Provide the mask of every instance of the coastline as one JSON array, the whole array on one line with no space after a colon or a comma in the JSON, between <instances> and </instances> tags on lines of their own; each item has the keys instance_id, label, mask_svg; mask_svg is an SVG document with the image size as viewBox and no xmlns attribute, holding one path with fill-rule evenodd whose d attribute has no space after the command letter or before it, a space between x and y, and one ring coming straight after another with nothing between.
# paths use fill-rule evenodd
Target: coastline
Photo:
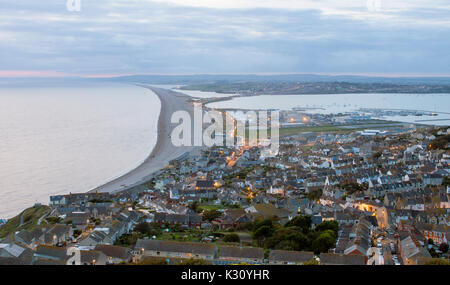
<instances>
[{"instance_id":1,"label":"coastline","mask_svg":"<svg viewBox=\"0 0 450 285\"><path fill-rule=\"evenodd\" d=\"M135 84L141 87L149 89L157 95L161 103L161 108L158 120L157 131L157 141L153 149L146 159L136 168L121 176L93 189L87 192L104 192L115 193L127 190L131 188L139 185L151 179L152 175L156 172L168 166L170 161L179 157L185 153L190 152L196 148L192 146L183 146L177 147L172 144L170 136L174 126L171 123L171 117L174 112L182 110L189 112L193 117L193 106L191 97L171 90L163 89L141 84Z\"/></svg>"}]
</instances>

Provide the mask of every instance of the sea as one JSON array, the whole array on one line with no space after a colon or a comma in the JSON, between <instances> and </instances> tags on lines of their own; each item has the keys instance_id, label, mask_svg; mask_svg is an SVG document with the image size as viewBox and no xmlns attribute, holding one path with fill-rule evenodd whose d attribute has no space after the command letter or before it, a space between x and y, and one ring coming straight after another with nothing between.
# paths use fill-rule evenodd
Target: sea
<instances>
[{"instance_id":1,"label":"sea","mask_svg":"<svg viewBox=\"0 0 450 285\"><path fill-rule=\"evenodd\" d=\"M36 203L48 204L50 195L86 192L124 174L138 166L151 152L157 141L157 124L161 106L158 97L148 89L129 84L102 82L83 82L57 83L33 81L34 82L8 84L3 82L0 86L0 218L10 218Z\"/></svg>"},{"instance_id":2,"label":"sea","mask_svg":"<svg viewBox=\"0 0 450 285\"><path fill-rule=\"evenodd\" d=\"M388 93L358 94L335 94L313 95L264 95L244 97L236 97L228 101L223 101L211 103L207 105L208 107L224 109L260 110L269 109L289 110L295 108L303 109L307 113L335 114L344 113L366 113L368 108L372 109L396 111L391 114L386 116L386 112L381 116L373 118L409 123L446 126L450 125L450 94L386 94ZM408 113L400 114L403 111L420 111L416 114Z\"/></svg>"}]
</instances>

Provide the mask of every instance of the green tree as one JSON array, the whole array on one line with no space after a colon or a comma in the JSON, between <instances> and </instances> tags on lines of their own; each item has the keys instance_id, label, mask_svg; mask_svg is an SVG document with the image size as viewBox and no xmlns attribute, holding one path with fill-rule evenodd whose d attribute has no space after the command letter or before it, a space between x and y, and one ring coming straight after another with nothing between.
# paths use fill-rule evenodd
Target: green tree
<instances>
[{"instance_id":1,"label":"green tree","mask_svg":"<svg viewBox=\"0 0 450 285\"><path fill-rule=\"evenodd\" d=\"M336 235L338 234L339 226L337 222L338 221L324 221L318 225L315 229L316 231L321 232L327 230L332 230L335 234Z\"/></svg>"},{"instance_id":2,"label":"green tree","mask_svg":"<svg viewBox=\"0 0 450 285\"><path fill-rule=\"evenodd\" d=\"M304 235L299 227L290 227L288 228L282 228L276 231L271 237L267 239L265 244L267 248L277 249L284 250L304 250L310 246L310 242L306 235Z\"/></svg>"},{"instance_id":3,"label":"green tree","mask_svg":"<svg viewBox=\"0 0 450 285\"><path fill-rule=\"evenodd\" d=\"M267 226L273 228L273 221L270 219L264 219L264 220L257 222L254 224L253 231L255 231L259 228L263 226Z\"/></svg>"},{"instance_id":4,"label":"green tree","mask_svg":"<svg viewBox=\"0 0 450 285\"><path fill-rule=\"evenodd\" d=\"M73 231L73 237L76 238L80 236L82 232L81 230L77 229Z\"/></svg>"},{"instance_id":5,"label":"green tree","mask_svg":"<svg viewBox=\"0 0 450 285\"><path fill-rule=\"evenodd\" d=\"M308 192L307 198L312 201L316 201L319 200L323 193L323 190L321 189L316 189L314 190L309 193Z\"/></svg>"},{"instance_id":6,"label":"green tree","mask_svg":"<svg viewBox=\"0 0 450 285\"><path fill-rule=\"evenodd\" d=\"M285 224L285 227L291 227L295 226L300 228L301 229L303 233L308 233L306 232L310 231L312 223L312 217L307 215L300 215L302 216L297 216L292 219Z\"/></svg>"},{"instance_id":7,"label":"green tree","mask_svg":"<svg viewBox=\"0 0 450 285\"><path fill-rule=\"evenodd\" d=\"M312 242L312 250L317 254L324 252L326 252L335 245L335 238L331 233L330 235L330 231L326 231L319 235L319 237Z\"/></svg>"},{"instance_id":8,"label":"green tree","mask_svg":"<svg viewBox=\"0 0 450 285\"><path fill-rule=\"evenodd\" d=\"M138 224L137 224L134 229L137 232L143 235L156 235L156 236L161 234L161 231L159 225L156 227L152 226L154 225L154 223L150 224L146 222L142 222Z\"/></svg>"},{"instance_id":9,"label":"green tree","mask_svg":"<svg viewBox=\"0 0 450 285\"><path fill-rule=\"evenodd\" d=\"M447 243L441 243L439 246L439 250L444 253L447 253L449 249L449 247Z\"/></svg>"},{"instance_id":10,"label":"green tree","mask_svg":"<svg viewBox=\"0 0 450 285\"><path fill-rule=\"evenodd\" d=\"M223 242L232 242L239 243L240 241L239 235L235 233L231 233L233 234L228 234L224 236L223 240L225 241Z\"/></svg>"},{"instance_id":11,"label":"green tree","mask_svg":"<svg viewBox=\"0 0 450 285\"><path fill-rule=\"evenodd\" d=\"M264 240L269 237L272 236L274 230L273 227L267 226L262 226L258 228L253 232L253 238L257 240L259 244L261 244L263 240Z\"/></svg>"},{"instance_id":12,"label":"green tree","mask_svg":"<svg viewBox=\"0 0 450 285\"><path fill-rule=\"evenodd\" d=\"M199 205L198 201L195 201L191 203L188 205L188 209L189 208L195 212L198 213L202 210L199 209Z\"/></svg>"},{"instance_id":13,"label":"green tree","mask_svg":"<svg viewBox=\"0 0 450 285\"><path fill-rule=\"evenodd\" d=\"M148 234L146 233L150 232L151 228L149 223L145 222L140 222L142 223L137 224L134 229L136 231L142 234Z\"/></svg>"},{"instance_id":14,"label":"green tree","mask_svg":"<svg viewBox=\"0 0 450 285\"><path fill-rule=\"evenodd\" d=\"M203 219L210 222L220 217L221 215L222 214L218 211L214 209L206 211L204 211L202 215Z\"/></svg>"}]
</instances>

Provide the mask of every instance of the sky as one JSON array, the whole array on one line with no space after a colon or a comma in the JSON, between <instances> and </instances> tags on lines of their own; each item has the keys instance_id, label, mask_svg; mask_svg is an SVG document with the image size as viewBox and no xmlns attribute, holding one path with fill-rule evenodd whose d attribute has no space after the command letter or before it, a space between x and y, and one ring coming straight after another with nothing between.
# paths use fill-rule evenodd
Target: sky
<instances>
[{"instance_id":1,"label":"sky","mask_svg":"<svg viewBox=\"0 0 450 285\"><path fill-rule=\"evenodd\" d=\"M405 75L450 75L450 0L212 0L0 0L0 77L27 77L70 76L105 77L135 74L194 74L205 73L226 74L253 73L268 74L291 73ZM81 9L76 11L78 1Z\"/></svg>"}]
</instances>

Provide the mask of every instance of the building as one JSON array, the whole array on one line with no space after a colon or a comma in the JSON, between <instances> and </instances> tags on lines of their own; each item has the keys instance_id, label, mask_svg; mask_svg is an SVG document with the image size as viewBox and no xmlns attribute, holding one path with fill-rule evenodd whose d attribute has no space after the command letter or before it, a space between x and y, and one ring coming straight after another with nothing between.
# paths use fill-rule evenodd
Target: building
<instances>
[{"instance_id":1,"label":"building","mask_svg":"<svg viewBox=\"0 0 450 285\"><path fill-rule=\"evenodd\" d=\"M214 244L209 244L186 242L174 242L170 241L150 240L139 239L136 244L134 254L140 258L151 257L161 257L169 259L191 259L189 258L202 259L212 261L216 257L217 253L217 246Z\"/></svg>"},{"instance_id":2,"label":"building","mask_svg":"<svg viewBox=\"0 0 450 285\"><path fill-rule=\"evenodd\" d=\"M365 257L361 255L343 255L328 253L324 253L320 254L320 264L323 265L365 265L366 263Z\"/></svg>"},{"instance_id":3,"label":"building","mask_svg":"<svg viewBox=\"0 0 450 285\"><path fill-rule=\"evenodd\" d=\"M296 251L276 250L272 250L270 251L269 260L269 264L282 265L300 265L306 262L311 261L314 257L314 253L312 252Z\"/></svg>"},{"instance_id":4,"label":"building","mask_svg":"<svg viewBox=\"0 0 450 285\"><path fill-rule=\"evenodd\" d=\"M219 256L214 263L223 265L228 264L242 263L253 264L263 264L264 260L264 249L260 248L246 247L224 246L220 246Z\"/></svg>"}]
</instances>

